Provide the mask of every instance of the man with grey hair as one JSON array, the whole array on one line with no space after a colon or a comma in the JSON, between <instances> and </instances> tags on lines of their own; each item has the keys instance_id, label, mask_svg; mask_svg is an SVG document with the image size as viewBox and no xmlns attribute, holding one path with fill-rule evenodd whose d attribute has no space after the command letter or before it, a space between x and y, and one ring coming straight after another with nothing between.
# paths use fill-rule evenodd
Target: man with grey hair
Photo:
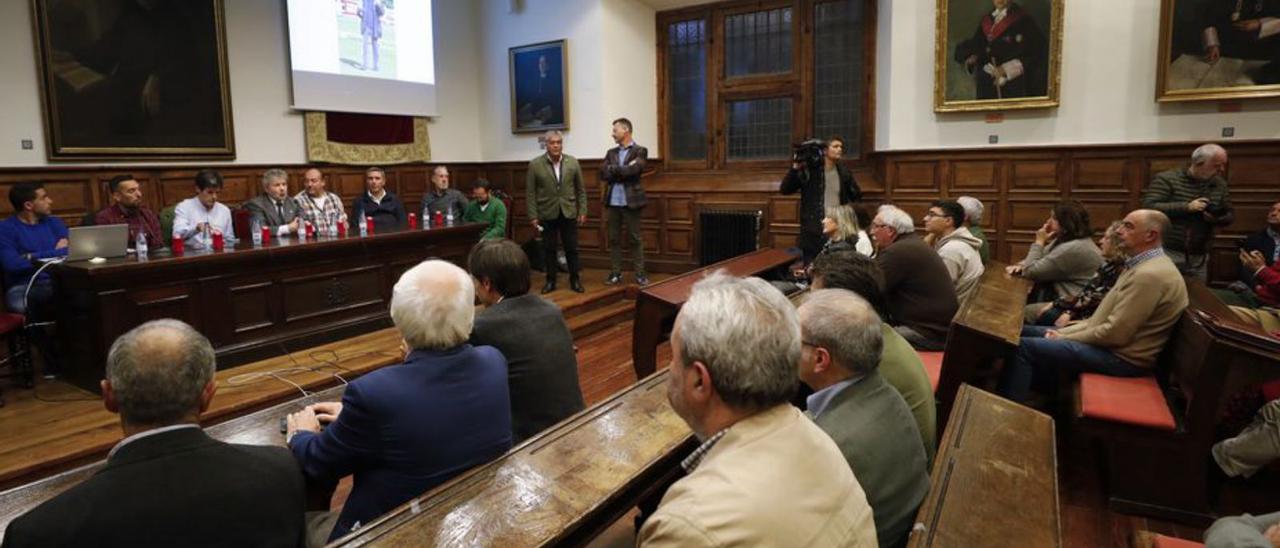
<instances>
[{"instance_id":1,"label":"man with grey hair","mask_svg":"<svg viewBox=\"0 0 1280 548\"><path fill-rule=\"evenodd\" d=\"M288 443L309 481L329 487L348 475L354 475L354 487L341 512L308 514L308 539L314 546L343 535L466 470L500 456L513 445L506 359L492 346L474 347L467 343L474 319L474 285L469 274L447 261L428 260L406 271L393 288L391 316L403 339L404 364L377 370L349 383L340 402L316 403L288 417Z\"/></svg>"},{"instance_id":2,"label":"man with grey hair","mask_svg":"<svg viewBox=\"0 0 1280 548\"><path fill-rule=\"evenodd\" d=\"M981 246L979 249L979 254L984 264L990 261L990 246L981 225L982 220L985 207L981 201L973 196L959 196L956 200L962 207L965 213L965 219L963 226L968 229L971 234L981 240Z\"/></svg>"},{"instance_id":3,"label":"man with grey hair","mask_svg":"<svg viewBox=\"0 0 1280 548\"><path fill-rule=\"evenodd\" d=\"M1219 145L1210 143L1198 147L1192 154L1189 166L1157 173L1142 196L1141 205L1145 208L1160 211L1170 219L1171 225L1163 240L1165 252L1184 275L1206 280L1208 255L1215 229L1233 223L1234 212L1227 183L1224 176L1228 160L1227 152Z\"/></svg>"},{"instance_id":4,"label":"man with grey hair","mask_svg":"<svg viewBox=\"0 0 1280 548\"><path fill-rule=\"evenodd\" d=\"M185 323L168 319L148 322L122 335L111 347L101 388L105 408L119 415L125 438L110 451L105 465L91 477L11 522L5 532L4 546L300 546L304 537L305 486L297 464L284 448L229 444L209 438L199 427L199 415L208 408L216 391L214 352L208 340Z\"/></svg>"},{"instance_id":5,"label":"man with grey hair","mask_svg":"<svg viewBox=\"0 0 1280 548\"><path fill-rule=\"evenodd\" d=\"M250 212L256 221L279 236L299 233L303 227L299 205L288 197L288 173L282 169L274 168L264 172L261 181L263 193L244 204L244 209Z\"/></svg>"},{"instance_id":6,"label":"man with grey hair","mask_svg":"<svg viewBox=\"0 0 1280 548\"><path fill-rule=\"evenodd\" d=\"M910 215L897 207L886 205L881 207L871 225L870 234L877 246L876 261L884 275L884 291L894 327L916 350L943 350L950 323L959 307L956 291L947 267L940 256L916 234Z\"/></svg>"},{"instance_id":7,"label":"man with grey hair","mask_svg":"<svg viewBox=\"0 0 1280 548\"><path fill-rule=\"evenodd\" d=\"M461 223L469 202L460 190L450 187L450 173L446 165L437 165L432 169L430 179L431 185L423 197L421 211L422 220L424 224L432 222L435 214L439 213L442 218L452 217L456 222Z\"/></svg>"},{"instance_id":8,"label":"man with grey hair","mask_svg":"<svg viewBox=\"0 0 1280 548\"><path fill-rule=\"evenodd\" d=\"M884 379L878 370L882 348L881 322L875 310L862 297L844 289L823 289L809 293L798 311L803 343L799 371L801 380L815 390L807 399L807 415L835 441L865 492L873 513L879 545L888 547L905 545L918 508L929 490L927 459L918 428L907 404L899 392Z\"/></svg>"},{"instance_id":9,"label":"man with grey hair","mask_svg":"<svg viewBox=\"0 0 1280 548\"><path fill-rule=\"evenodd\" d=\"M1053 393L1063 370L1072 373L1089 372L1115 376L1132 377L1152 375L1157 358L1188 302L1186 284L1181 274L1162 248L1162 235L1169 231L1170 221L1162 212L1141 209L1128 213L1117 232L1127 257L1124 270L1091 317L1060 329L1036 326L1025 326L1014 359L1006 360L1000 384L1000 393L1013 401L1026 402L1032 387Z\"/></svg>"},{"instance_id":10,"label":"man with grey hair","mask_svg":"<svg viewBox=\"0 0 1280 548\"><path fill-rule=\"evenodd\" d=\"M668 489L655 513L641 526L637 543L643 547L717 544L751 546L876 546L875 526L865 494L833 441L788 402L795 390L802 341L795 308L781 293L759 278L736 278L718 272L697 283L675 321L671 337L672 358L669 367L668 398L673 409L703 442L682 464L687 474Z\"/></svg>"},{"instance_id":11,"label":"man with grey hair","mask_svg":"<svg viewBox=\"0 0 1280 548\"><path fill-rule=\"evenodd\" d=\"M563 244L569 273L570 289L581 294L586 290L581 283L578 255L577 230L585 222L587 214L587 199L582 172L577 159L563 152L563 135L558 131L552 130L545 133L546 153L531 160L528 165L526 179L526 200L528 217L534 229L540 232L546 278L541 293L546 294L556 290L558 244Z\"/></svg>"}]
</instances>

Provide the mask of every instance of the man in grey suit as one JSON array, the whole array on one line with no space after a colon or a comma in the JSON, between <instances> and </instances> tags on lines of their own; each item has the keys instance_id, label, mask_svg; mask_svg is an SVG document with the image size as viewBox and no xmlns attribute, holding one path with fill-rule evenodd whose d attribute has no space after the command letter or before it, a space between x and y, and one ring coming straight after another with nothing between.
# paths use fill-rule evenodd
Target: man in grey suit
<instances>
[{"instance_id":1,"label":"man in grey suit","mask_svg":"<svg viewBox=\"0 0 1280 548\"><path fill-rule=\"evenodd\" d=\"M917 511L930 487L925 452L915 420L902 396L882 378L877 369L882 348L881 322L876 312L862 297L844 289L824 289L812 292L798 310L801 325L802 353L799 369L800 379L816 391L807 400L807 414L835 441L864 489L873 514L880 547L905 546Z\"/></svg>"},{"instance_id":2,"label":"man in grey suit","mask_svg":"<svg viewBox=\"0 0 1280 548\"><path fill-rule=\"evenodd\" d=\"M261 181L263 193L247 202L244 206L256 220L279 236L299 233L303 227L298 204L288 196L288 173L281 169L273 168L266 171L263 175Z\"/></svg>"},{"instance_id":3,"label":"man in grey suit","mask_svg":"<svg viewBox=\"0 0 1280 548\"><path fill-rule=\"evenodd\" d=\"M537 295L529 294L531 270L528 258L519 246L510 240L483 240L473 248L468 259L468 269L474 277L477 297L487 307L476 315L470 341L473 346L489 345L498 348L507 359L514 443L519 443L585 408L579 384L577 363L571 334L559 307Z\"/></svg>"},{"instance_id":4,"label":"man in grey suit","mask_svg":"<svg viewBox=\"0 0 1280 548\"><path fill-rule=\"evenodd\" d=\"M585 290L580 281L580 268L578 259L577 228L585 222L587 211L587 198L581 169L576 158L563 153L563 136L560 131L551 130L545 134L546 153L531 160L528 165L526 180L526 199L529 217L535 230L541 230L546 278L542 293L550 293L556 289L557 239L563 243L569 270L570 287L574 291L582 294Z\"/></svg>"}]
</instances>

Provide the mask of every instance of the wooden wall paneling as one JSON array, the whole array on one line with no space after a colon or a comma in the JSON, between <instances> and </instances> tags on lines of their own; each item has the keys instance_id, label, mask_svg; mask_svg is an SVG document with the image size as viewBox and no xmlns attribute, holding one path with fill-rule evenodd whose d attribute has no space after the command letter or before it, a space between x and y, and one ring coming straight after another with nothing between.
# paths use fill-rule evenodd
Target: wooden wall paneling
<instances>
[{"instance_id":1,"label":"wooden wall paneling","mask_svg":"<svg viewBox=\"0 0 1280 548\"><path fill-rule=\"evenodd\" d=\"M939 162L935 160L914 160L906 161L892 162L890 169L890 179L891 183L888 187L888 192L909 191L937 192L939 188L938 177Z\"/></svg>"},{"instance_id":2,"label":"wooden wall paneling","mask_svg":"<svg viewBox=\"0 0 1280 548\"><path fill-rule=\"evenodd\" d=\"M1280 185L1280 156L1270 155L1264 156L1245 155L1241 156L1231 156L1229 162L1229 185L1233 191L1242 190L1262 190L1274 192Z\"/></svg>"},{"instance_id":3,"label":"wooden wall paneling","mask_svg":"<svg viewBox=\"0 0 1280 548\"><path fill-rule=\"evenodd\" d=\"M953 199L961 195L975 192L998 192L1000 184L1000 163L994 160L965 160L963 161L951 161L948 180L946 187L948 198Z\"/></svg>"},{"instance_id":4,"label":"wooden wall paneling","mask_svg":"<svg viewBox=\"0 0 1280 548\"><path fill-rule=\"evenodd\" d=\"M1082 197L1075 197L1082 203L1089 214L1090 226L1096 234L1101 234L1112 222L1122 220L1131 208L1126 201L1115 200L1093 199Z\"/></svg>"},{"instance_id":5,"label":"wooden wall paneling","mask_svg":"<svg viewBox=\"0 0 1280 548\"><path fill-rule=\"evenodd\" d=\"M276 324L272 304L272 283L268 280L234 282L228 289L228 297L231 302L232 317L230 319L231 326L237 338L244 336L252 336L254 332L269 328Z\"/></svg>"},{"instance_id":6,"label":"wooden wall paneling","mask_svg":"<svg viewBox=\"0 0 1280 548\"><path fill-rule=\"evenodd\" d=\"M1060 163L1056 160L1024 160L1016 159L1010 161L1012 171L1009 182L1009 192L1035 191L1040 192L1051 192L1055 193L1059 191L1058 172Z\"/></svg>"},{"instance_id":7,"label":"wooden wall paneling","mask_svg":"<svg viewBox=\"0 0 1280 548\"><path fill-rule=\"evenodd\" d=\"M1128 194L1131 167L1127 158L1072 158L1072 176L1069 186L1072 193L1083 191Z\"/></svg>"}]
</instances>

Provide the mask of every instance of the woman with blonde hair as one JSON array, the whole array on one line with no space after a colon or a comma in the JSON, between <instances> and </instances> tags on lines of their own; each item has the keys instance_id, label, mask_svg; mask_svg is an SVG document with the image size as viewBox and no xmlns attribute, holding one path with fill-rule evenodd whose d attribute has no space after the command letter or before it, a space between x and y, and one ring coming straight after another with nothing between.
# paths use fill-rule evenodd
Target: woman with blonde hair
<instances>
[{"instance_id":1,"label":"woman with blonde hair","mask_svg":"<svg viewBox=\"0 0 1280 548\"><path fill-rule=\"evenodd\" d=\"M828 206L825 210L825 215L822 221L822 228L825 241L820 254L832 251L846 250L853 250L869 256L872 248L871 243L865 232L860 226L857 219L857 215L853 207L848 204L838 206Z\"/></svg>"}]
</instances>

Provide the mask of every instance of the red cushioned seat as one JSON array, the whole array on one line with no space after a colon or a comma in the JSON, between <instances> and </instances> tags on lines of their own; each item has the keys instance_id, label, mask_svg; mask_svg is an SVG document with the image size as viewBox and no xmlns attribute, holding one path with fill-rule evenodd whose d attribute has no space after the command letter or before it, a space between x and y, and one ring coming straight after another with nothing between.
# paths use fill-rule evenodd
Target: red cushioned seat
<instances>
[{"instance_id":1,"label":"red cushioned seat","mask_svg":"<svg viewBox=\"0 0 1280 548\"><path fill-rule=\"evenodd\" d=\"M1161 535L1158 534L1153 536L1152 548L1203 548L1205 545L1199 542Z\"/></svg>"},{"instance_id":2,"label":"red cushioned seat","mask_svg":"<svg viewBox=\"0 0 1280 548\"><path fill-rule=\"evenodd\" d=\"M1157 381L1152 377L1138 377L1134 378L1114 377L1099 374L1085 373L1080 376L1080 390L1081 406L1084 417L1123 423L1170 431L1175 430L1176 424Z\"/></svg>"},{"instance_id":3,"label":"red cushioned seat","mask_svg":"<svg viewBox=\"0 0 1280 548\"><path fill-rule=\"evenodd\" d=\"M934 352L918 351L917 353L922 361L930 381L932 389L936 392L939 381L944 356L944 352Z\"/></svg>"},{"instance_id":4,"label":"red cushioned seat","mask_svg":"<svg viewBox=\"0 0 1280 548\"><path fill-rule=\"evenodd\" d=\"M24 322L24 316L20 314L0 312L0 335L6 334L13 331L21 328Z\"/></svg>"}]
</instances>

